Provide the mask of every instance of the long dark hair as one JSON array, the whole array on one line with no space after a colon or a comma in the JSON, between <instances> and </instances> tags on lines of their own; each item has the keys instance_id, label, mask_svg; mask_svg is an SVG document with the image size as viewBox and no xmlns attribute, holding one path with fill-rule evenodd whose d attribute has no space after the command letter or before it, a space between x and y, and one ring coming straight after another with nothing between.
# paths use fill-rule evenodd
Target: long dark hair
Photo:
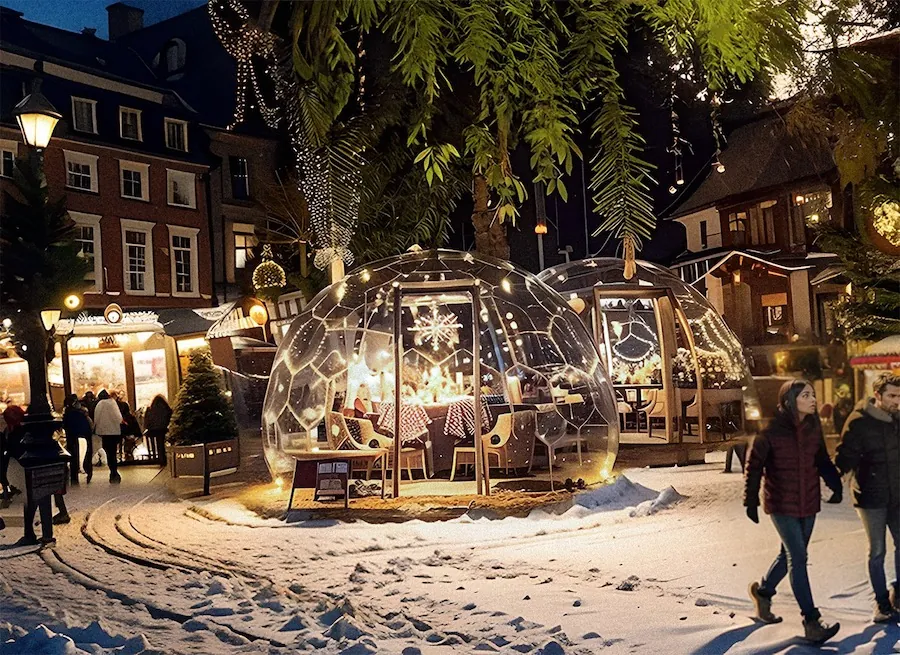
<instances>
[{"instance_id":1,"label":"long dark hair","mask_svg":"<svg viewBox=\"0 0 900 655\"><path fill-rule=\"evenodd\" d=\"M804 379L796 379L784 383L781 388L778 395L778 412L786 417L790 418L794 424L801 424L801 419L797 410L797 400L799 396L807 386L814 389L813 385L808 381ZM816 426L820 428L821 424L817 406L812 415L804 418L804 421L810 421Z\"/></svg>"},{"instance_id":2,"label":"long dark hair","mask_svg":"<svg viewBox=\"0 0 900 655\"><path fill-rule=\"evenodd\" d=\"M162 394L157 394L152 400L150 405L148 411L171 410L170 406Z\"/></svg>"}]
</instances>

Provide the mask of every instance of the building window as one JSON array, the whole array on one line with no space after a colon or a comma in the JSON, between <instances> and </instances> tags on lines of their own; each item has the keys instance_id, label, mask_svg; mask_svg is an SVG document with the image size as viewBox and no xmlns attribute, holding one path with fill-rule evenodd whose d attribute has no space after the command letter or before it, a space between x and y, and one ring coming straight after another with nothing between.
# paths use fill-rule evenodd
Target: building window
<instances>
[{"instance_id":1,"label":"building window","mask_svg":"<svg viewBox=\"0 0 900 655\"><path fill-rule=\"evenodd\" d=\"M235 262L235 269L243 269L246 267L248 260L252 259L252 250L257 244L257 240L254 234L240 233L234 233Z\"/></svg>"},{"instance_id":2,"label":"building window","mask_svg":"<svg viewBox=\"0 0 900 655\"><path fill-rule=\"evenodd\" d=\"M248 164L247 158L231 156L229 163L231 178L232 198L240 200L246 200L250 198Z\"/></svg>"},{"instance_id":3,"label":"building window","mask_svg":"<svg viewBox=\"0 0 900 655\"><path fill-rule=\"evenodd\" d=\"M98 187L97 172L97 156L91 155L84 153L64 150L67 174L66 181L66 186L70 188L75 189L96 192Z\"/></svg>"},{"instance_id":4,"label":"building window","mask_svg":"<svg viewBox=\"0 0 900 655\"><path fill-rule=\"evenodd\" d=\"M136 162L120 161L120 173L121 177L120 192L122 197L147 201L149 200L149 165Z\"/></svg>"},{"instance_id":5,"label":"building window","mask_svg":"<svg viewBox=\"0 0 900 655\"><path fill-rule=\"evenodd\" d=\"M76 224L74 239L79 248L79 256L86 260L90 265L90 269L85 276L85 280L91 282L91 286L86 291L90 293L98 293L102 291L103 272L101 252L100 223L101 216L72 211L68 211L69 215Z\"/></svg>"},{"instance_id":6,"label":"building window","mask_svg":"<svg viewBox=\"0 0 900 655\"><path fill-rule=\"evenodd\" d=\"M701 248L704 249L708 248L708 226L706 220L702 220L699 225L700 233L700 240Z\"/></svg>"},{"instance_id":7,"label":"building window","mask_svg":"<svg viewBox=\"0 0 900 655\"><path fill-rule=\"evenodd\" d=\"M82 98L72 97L73 129L76 131L97 134L96 108L96 101Z\"/></svg>"},{"instance_id":8,"label":"building window","mask_svg":"<svg viewBox=\"0 0 900 655\"><path fill-rule=\"evenodd\" d=\"M751 243L755 245L770 245L776 243L774 223L774 208L778 201L770 200L762 202L755 206L750 208L749 212L751 221Z\"/></svg>"},{"instance_id":9,"label":"building window","mask_svg":"<svg viewBox=\"0 0 900 655\"><path fill-rule=\"evenodd\" d=\"M142 141L141 116L141 111L124 107L120 107L120 136L125 139Z\"/></svg>"},{"instance_id":10,"label":"building window","mask_svg":"<svg viewBox=\"0 0 900 655\"><path fill-rule=\"evenodd\" d=\"M742 211L729 214L729 229L732 239L732 244L738 246L747 244L748 220L747 212Z\"/></svg>"},{"instance_id":11,"label":"building window","mask_svg":"<svg viewBox=\"0 0 900 655\"><path fill-rule=\"evenodd\" d=\"M183 121L165 118L166 144L167 148L187 152L187 123Z\"/></svg>"},{"instance_id":12,"label":"building window","mask_svg":"<svg viewBox=\"0 0 900 655\"><path fill-rule=\"evenodd\" d=\"M197 241L198 229L169 225L168 229L170 234L172 291L172 296L198 296L198 275L199 269L198 264Z\"/></svg>"},{"instance_id":13,"label":"building window","mask_svg":"<svg viewBox=\"0 0 900 655\"><path fill-rule=\"evenodd\" d=\"M13 177L15 157L15 152L5 149L0 150L0 176L9 178Z\"/></svg>"},{"instance_id":14,"label":"building window","mask_svg":"<svg viewBox=\"0 0 900 655\"><path fill-rule=\"evenodd\" d=\"M125 289L126 293L137 295L154 295L155 289L153 267L152 236L153 223L149 222L126 219L121 219L123 238L123 261Z\"/></svg>"},{"instance_id":15,"label":"building window","mask_svg":"<svg viewBox=\"0 0 900 655\"><path fill-rule=\"evenodd\" d=\"M823 222L831 220L831 210L833 206L832 195L830 191L817 191L819 192L794 193L791 211L792 218L791 223L791 233L792 245L806 244L806 228L815 226Z\"/></svg>"},{"instance_id":16,"label":"building window","mask_svg":"<svg viewBox=\"0 0 900 655\"><path fill-rule=\"evenodd\" d=\"M183 207L196 208L195 175L189 172L167 169L168 204Z\"/></svg>"}]
</instances>

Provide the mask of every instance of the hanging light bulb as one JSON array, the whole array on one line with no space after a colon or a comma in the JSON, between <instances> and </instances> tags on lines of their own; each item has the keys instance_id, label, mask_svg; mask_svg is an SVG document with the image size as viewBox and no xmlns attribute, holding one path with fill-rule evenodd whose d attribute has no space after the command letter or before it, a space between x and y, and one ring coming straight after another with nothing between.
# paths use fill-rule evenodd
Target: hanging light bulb
<instances>
[{"instance_id":1,"label":"hanging light bulb","mask_svg":"<svg viewBox=\"0 0 900 655\"><path fill-rule=\"evenodd\" d=\"M725 165L721 162L720 158L721 152L717 149L715 153L715 159L712 166L717 173L724 173L726 169Z\"/></svg>"},{"instance_id":2,"label":"hanging light bulb","mask_svg":"<svg viewBox=\"0 0 900 655\"><path fill-rule=\"evenodd\" d=\"M272 261L273 253L270 245L266 244L263 248L262 257L262 261L253 272L252 279L254 288L258 290L263 288L282 287L286 285L286 277L284 269L277 263Z\"/></svg>"},{"instance_id":3,"label":"hanging light bulb","mask_svg":"<svg viewBox=\"0 0 900 655\"><path fill-rule=\"evenodd\" d=\"M669 189L668 187L668 190L670 194L674 194L677 192L677 188L673 185L670 185Z\"/></svg>"},{"instance_id":4,"label":"hanging light bulb","mask_svg":"<svg viewBox=\"0 0 900 655\"><path fill-rule=\"evenodd\" d=\"M680 164L676 168L676 185L680 186L684 184L684 180L682 168Z\"/></svg>"}]
</instances>

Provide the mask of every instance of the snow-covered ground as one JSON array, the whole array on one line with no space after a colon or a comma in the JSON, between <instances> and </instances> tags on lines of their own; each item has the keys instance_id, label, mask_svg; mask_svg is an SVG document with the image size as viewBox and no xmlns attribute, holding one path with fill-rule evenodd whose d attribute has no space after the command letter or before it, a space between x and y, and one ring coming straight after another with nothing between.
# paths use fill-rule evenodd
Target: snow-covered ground
<instances>
[{"instance_id":1,"label":"snow-covered ground","mask_svg":"<svg viewBox=\"0 0 900 655\"><path fill-rule=\"evenodd\" d=\"M524 519L463 518L443 523L408 522L403 524L290 523L258 519L230 500L178 502L157 482L128 480L139 473L127 469L123 486L83 485L69 497L73 522L59 531L57 548L27 553L9 548L22 529L11 527L0 534L0 653L179 653L289 653L314 650L351 655L370 653L531 653L801 653L818 651L802 643L799 613L786 580L774 603L786 621L772 626L753 623L746 586L765 572L779 545L771 523L751 524L741 508L741 475L723 475L719 464L683 468L629 470L611 486L581 495L576 505L560 516L537 512ZM810 572L814 595L827 621L840 620L843 630L823 650L836 653L891 653L900 639L899 626L871 625L871 603L864 565L865 537L851 505L824 505L811 543Z\"/></svg>"}]
</instances>

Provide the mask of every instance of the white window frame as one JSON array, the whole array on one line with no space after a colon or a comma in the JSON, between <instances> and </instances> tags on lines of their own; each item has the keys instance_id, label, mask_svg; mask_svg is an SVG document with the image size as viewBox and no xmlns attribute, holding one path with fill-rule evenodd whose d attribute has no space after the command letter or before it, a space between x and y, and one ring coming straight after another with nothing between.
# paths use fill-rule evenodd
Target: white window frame
<instances>
[{"instance_id":1,"label":"white window frame","mask_svg":"<svg viewBox=\"0 0 900 655\"><path fill-rule=\"evenodd\" d=\"M103 293L104 273L102 258L102 238L100 224L101 216L87 213L72 211L67 212L71 219L79 226L92 227L94 231L94 275L93 286L85 289L84 293Z\"/></svg>"},{"instance_id":2,"label":"white window frame","mask_svg":"<svg viewBox=\"0 0 900 655\"><path fill-rule=\"evenodd\" d=\"M71 97L72 110L72 127L74 131L91 134L98 134L97 116L96 109L97 101L91 99L74 96ZM92 111L92 129L90 130L81 129L77 124L77 114L75 110L76 102L90 103Z\"/></svg>"},{"instance_id":3,"label":"white window frame","mask_svg":"<svg viewBox=\"0 0 900 655\"><path fill-rule=\"evenodd\" d=\"M97 164L98 156L76 151L64 150L66 183L66 188L81 191L89 191L94 193L98 193L98 168ZM91 181L90 189L69 185L69 171L68 167L70 162L82 165L87 165L90 167Z\"/></svg>"},{"instance_id":4,"label":"white window frame","mask_svg":"<svg viewBox=\"0 0 900 655\"><path fill-rule=\"evenodd\" d=\"M185 121L166 117L164 120L164 134L165 144L167 148L180 152L189 152L188 141L188 123ZM168 135L168 128L170 124L180 125L182 132L184 145L184 149L175 148L169 144Z\"/></svg>"},{"instance_id":5,"label":"white window frame","mask_svg":"<svg viewBox=\"0 0 900 655\"><path fill-rule=\"evenodd\" d=\"M172 297L200 297L199 284L199 256L198 239L199 229L190 227L171 225L167 225L169 236L170 264L171 278L171 293ZM191 243L190 251L191 255L191 274L192 290L189 292L181 292L177 291L177 284L175 250L173 243L173 237L177 236L189 238Z\"/></svg>"},{"instance_id":6,"label":"white window frame","mask_svg":"<svg viewBox=\"0 0 900 655\"><path fill-rule=\"evenodd\" d=\"M120 138L141 142L143 141L142 134L142 114L141 110L123 106L119 106L119 124ZM123 124L123 117L125 113L132 113L137 115L137 139L124 135Z\"/></svg>"},{"instance_id":7,"label":"white window frame","mask_svg":"<svg viewBox=\"0 0 900 655\"><path fill-rule=\"evenodd\" d=\"M7 152L12 154L13 164L14 167L18 152L18 142L12 140L0 139L0 177L9 179L13 176L8 176L3 174L2 165L2 155Z\"/></svg>"},{"instance_id":8,"label":"white window frame","mask_svg":"<svg viewBox=\"0 0 900 655\"><path fill-rule=\"evenodd\" d=\"M197 205L196 190L196 175L192 172L173 169L167 169L167 204L170 206L185 208L196 209ZM172 182L180 180L187 183L188 176L190 179L191 196L189 204L182 204L174 202L174 195Z\"/></svg>"},{"instance_id":9,"label":"white window frame","mask_svg":"<svg viewBox=\"0 0 900 655\"><path fill-rule=\"evenodd\" d=\"M149 202L149 164L138 162L123 160L119 160L120 168L119 176L121 197L125 199L138 200ZM125 186L124 171L138 172L141 176L141 196L133 196L125 194Z\"/></svg>"},{"instance_id":10,"label":"white window frame","mask_svg":"<svg viewBox=\"0 0 900 655\"><path fill-rule=\"evenodd\" d=\"M130 219L120 219L121 230L122 250L123 288L127 295L144 296L155 296L155 277L153 257L153 242L152 233L155 223ZM126 241L126 231L143 232L147 235L146 242L146 253L145 290L133 290L129 288L130 280L128 265L128 245Z\"/></svg>"}]
</instances>

